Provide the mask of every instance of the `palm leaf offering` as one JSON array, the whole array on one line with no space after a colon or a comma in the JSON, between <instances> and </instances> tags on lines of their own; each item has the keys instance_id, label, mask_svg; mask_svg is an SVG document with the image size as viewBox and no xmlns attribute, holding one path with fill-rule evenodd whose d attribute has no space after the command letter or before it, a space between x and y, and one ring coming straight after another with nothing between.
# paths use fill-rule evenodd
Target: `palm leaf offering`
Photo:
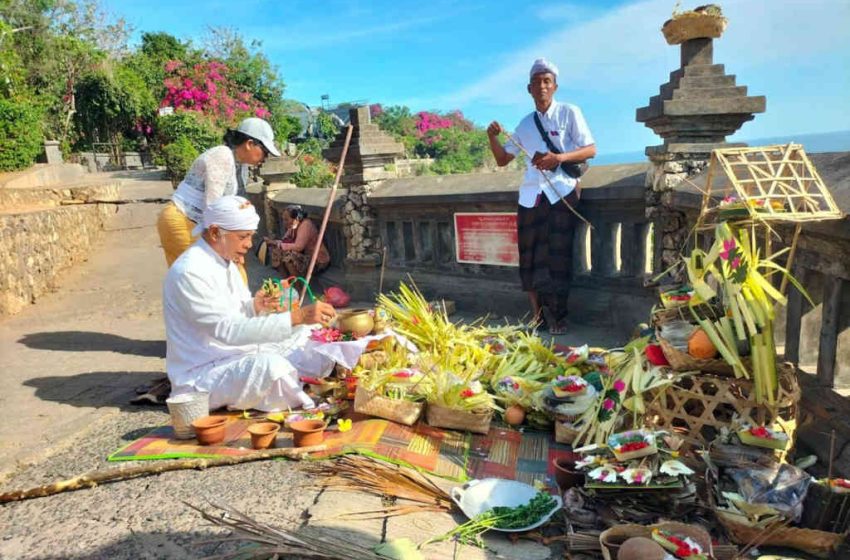
<instances>
[{"instance_id":1,"label":"palm leaf offering","mask_svg":"<svg viewBox=\"0 0 850 560\"><path fill-rule=\"evenodd\" d=\"M775 304L786 305L786 297L771 284L770 274L777 273L784 276L811 302L807 293L785 268L774 262L779 253L769 258L762 257L755 231L744 228L733 230L725 221L715 227L715 242L709 251L694 250L686 262L688 277L695 291L703 301L719 300L725 312L722 316L708 317L697 313L692 304L691 311L694 319L701 327L724 360L731 365L736 376L754 379L757 402L774 404L778 386L776 364L776 351L773 332L774 308ZM741 348L749 350L752 366L748 367L742 358Z\"/></svg>"}]
</instances>

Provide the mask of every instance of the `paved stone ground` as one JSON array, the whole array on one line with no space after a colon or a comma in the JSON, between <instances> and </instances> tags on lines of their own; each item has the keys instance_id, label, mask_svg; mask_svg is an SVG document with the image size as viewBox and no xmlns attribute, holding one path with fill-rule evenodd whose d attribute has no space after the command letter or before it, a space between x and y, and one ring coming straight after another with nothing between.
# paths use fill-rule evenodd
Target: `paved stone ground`
<instances>
[{"instance_id":1,"label":"paved stone ground","mask_svg":"<svg viewBox=\"0 0 850 560\"><path fill-rule=\"evenodd\" d=\"M4 413L0 428L0 479L3 491L43 484L107 466L106 455L168 419L166 409L138 407L127 404L136 387L164 374L164 349L160 288L166 268L154 225L160 204L123 204L96 251L86 263L62 274L59 288L16 316L0 319L0 408ZM208 528L182 501L202 505L207 497L230 505L277 526L295 527L318 496L296 462L279 461L255 463L200 472L175 472L0 507L0 558L81 559L196 558L214 552L215 547L194 544L222 531ZM169 183L150 173L126 173L122 195L128 199L169 197L172 191ZM578 328L558 342L610 345L621 341L610 341L605 331ZM272 271L248 267L255 287Z\"/></svg>"}]
</instances>

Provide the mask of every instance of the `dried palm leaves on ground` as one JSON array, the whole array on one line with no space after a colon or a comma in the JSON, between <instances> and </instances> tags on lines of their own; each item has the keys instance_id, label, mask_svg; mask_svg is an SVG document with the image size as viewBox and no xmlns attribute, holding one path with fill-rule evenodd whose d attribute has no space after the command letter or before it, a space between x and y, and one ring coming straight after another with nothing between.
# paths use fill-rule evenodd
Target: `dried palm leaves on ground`
<instances>
[{"instance_id":1,"label":"dried palm leaves on ground","mask_svg":"<svg viewBox=\"0 0 850 560\"><path fill-rule=\"evenodd\" d=\"M247 515L234 509L215 504L209 504L222 512L217 515L207 512L187 502L186 505L199 512L203 518L215 526L231 530L231 535L201 543L206 544L220 542L244 541L256 545L249 548L244 547L237 551L208 557L205 560L250 560L287 558L349 560L379 560L383 558L369 549L348 542L336 535L326 534L319 529L307 526L293 532L282 529L256 521Z\"/></svg>"},{"instance_id":2,"label":"dried palm leaves on ground","mask_svg":"<svg viewBox=\"0 0 850 560\"><path fill-rule=\"evenodd\" d=\"M322 478L316 484L322 488L369 493L381 497L406 500L413 503L401 504L391 504L378 511L359 512L342 515L344 517L357 517L361 519L400 515L427 511L448 512L452 510L453 503L448 493L419 472L395 465L385 463L369 457L352 455L340 457L334 461L325 461L305 464L306 472Z\"/></svg>"}]
</instances>

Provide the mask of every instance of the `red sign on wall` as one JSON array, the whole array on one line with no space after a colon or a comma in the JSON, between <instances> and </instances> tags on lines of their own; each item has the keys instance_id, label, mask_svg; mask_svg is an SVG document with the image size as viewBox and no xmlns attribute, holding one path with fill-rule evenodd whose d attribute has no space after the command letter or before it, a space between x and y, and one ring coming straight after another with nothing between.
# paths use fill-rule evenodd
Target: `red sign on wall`
<instances>
[{"instance_id":1,"label":"red sign on wall","mask_svg":"<svg viewBox=\"0 0 850 560\"><path fill-rule=\"evenodd\" d=\"M517 229L516 214L511 212L501 213L455 213L454 218L457 262L462 263L513 266L519 266L519 258L517 244Z\"/></svg>"}]
</instances>

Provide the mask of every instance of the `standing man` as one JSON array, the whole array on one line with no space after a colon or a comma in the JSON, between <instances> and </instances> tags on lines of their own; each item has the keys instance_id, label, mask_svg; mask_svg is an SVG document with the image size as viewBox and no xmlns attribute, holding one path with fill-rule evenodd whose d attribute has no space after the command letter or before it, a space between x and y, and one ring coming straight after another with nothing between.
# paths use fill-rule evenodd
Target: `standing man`
<instances>
[{"instance_id":1,"label":"standing man","mask_svg":"<svg viewBox=\"0 0 850 560\"><path fill-rule=\"evenodd\" d=\"M521 287L528 293L535 321L541 321L551 334L564 334L566 327L567 305L572 269L572 252L574 232L578 217L560 200L563 196L573 209L578 205L580 193L578 187L579 165L596 155L595 142L579 108L574 105L559 103L553 99L557 88L558 68L547 59L537 59L532 66L527 90L535 102L535 111L524 117L515 130L514 137L503 146L498 137L505 129L497 122L492 122L487 129L490 147L498 166L506 166L521 152L518 142L533 158L526 157L526 171L519 192L517 224Z\"/></svg>"}]
</instances>

